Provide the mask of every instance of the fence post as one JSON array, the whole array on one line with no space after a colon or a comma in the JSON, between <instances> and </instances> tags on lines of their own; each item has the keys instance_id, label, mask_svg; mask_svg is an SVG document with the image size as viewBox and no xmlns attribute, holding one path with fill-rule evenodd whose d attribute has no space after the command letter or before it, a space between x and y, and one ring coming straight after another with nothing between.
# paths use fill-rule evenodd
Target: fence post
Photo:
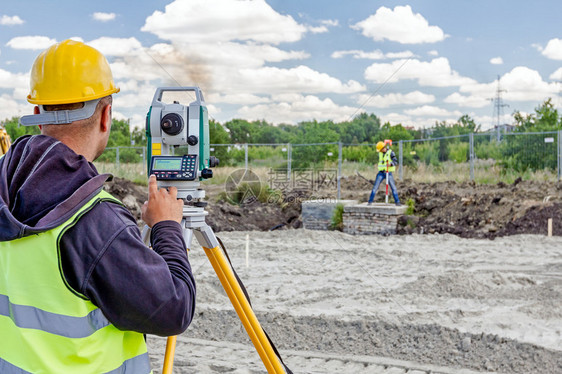
<instances>
[{"instance_id":1,"label":"fence post","mask_svg":"<svg viewBox=\"0 0 562 374\"><path fill-rule=\"evenodd\" d=\"M340 182L342 170L342 154L343 152L342 147L342 143L340 140L338 143L338 163L337 184L337 200L339 201L341 198L341 186Z\"/></svg>"},{"instance_id":2,"label":"fence post","mask_svg":"<svg viewBox=\"0 0 562 374\"><path fill-rule=\"evenodd\" d=\"M120 148L121 147L117 146L116 149L116 161L117 169L121 168L120 167L119 147Z\"/></svg>"},{"instance_id":3,"label":"fence post","mask_svg":"<svg viewBox=\"0 0 562 374\"><path fill-rule=\"evenodd\" d=\"M287 180L290 181L291 179L291 161L292 157L291 152L292 152L291 143L288 143L287 146L287 160L288 158L287 167Z\"/></svg>"},{"instance_id":4,"label":"fence post","mask_svg":"<svg viewBox=\"0 0 562 374\"><path fill-rule=\"evenodd\" d=\"M560 138L562 135L562 130L558 130L558 138L556 142L558 146L557 169L557 176L559 181L562 174L562 170L560 170L562 153L562 142L560 139Z\"/></svg>"},{"instance_id":5,"label":"fence post","mask_svg":"<svg viewBox=\"0 0 562 374\"><path fill-rule=\"evenodd\" d=\"M245 170L248 170L248 143L246 143L244 144L245 156Z\"/></svg>"},{"instance_id":6,"label":"fence post","mask_svg":"<svg viewBox=\"0 0 562 374\"><path fill-rule=\"evenodd\" d=\"M561 167L562 147L562 143L561 139L562 135L562 130L558 130L557 139L557 180L559 181L561 178L562 174Z\"/></svg>"},{"instance_id":7,"label":"fence post","mask_svg":"<svg viewBox=\"0 0 562 374\"><path fill-rule=\"evenodd\" d=\"M403 181L403 142L401 139L399 142L399 175L400 181Z\"/></svg>"},{"instance_id":8,"label":"fence post","mask_svg":"<svg viewBox=\"0 0 562 374\"><path fill-rule=\"evenodd\" d=\"M146 148L144 147L142 147L143 152L142 153L143 167L143 171L145 171L144 169L148 167L146 161ZM145 174L149 173L147 169Z\"/></svg>"},{"instance_id":9,"label":"fence post","mask_svg":"<svg viewBox=\"0 0 562 374\"><path fill-rule=\"evenodd\" d=\"M474 179L474 133L471 132L468 137L469 141L469 148L470 148L468 152L470 161L470 180L473 181Z\"/></svg>"}]
</instances>

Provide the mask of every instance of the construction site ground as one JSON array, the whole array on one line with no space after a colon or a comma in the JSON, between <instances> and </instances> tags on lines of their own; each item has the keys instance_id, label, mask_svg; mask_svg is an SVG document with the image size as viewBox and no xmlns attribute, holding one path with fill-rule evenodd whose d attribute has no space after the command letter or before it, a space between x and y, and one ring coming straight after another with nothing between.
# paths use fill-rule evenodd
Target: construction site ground
<instances>
[{"instance_id":1,"label":"construction site ground","mask_svg":"<svg viewBox=\"0 0 562 374\"><path fill-rule=\"evenodd\" d=\"M463 373L486 372L509 373L562 373L562 265L560 211L562 185L557 183L518 181L510 185L499 184L485 186L450 182L431 184L398 183L401 199L414 201L414 215L403 217L400 236L354 236L336 231L314 231L301 229L299 200L307 194L298 192L281 204L252 203L241 207L217 201L222 186L209 186L209 222L227 247L233 264L247 288L259 319L295 373ZM175 368L177 373L265 373L264 369L202 249L194 242L189 256L197 284L197 307L193 324L178 339ZM146 190L121 179L107 187L136 213L146 198ZM368 182L355 176L342 179L342 199L366 200L370 191ZM160 372L164 352L165 338L148 336L148 342L155 374ZM548 217L553 219L553 237L546 237Z\"/></svg>"},{"instance_id":2,"label":"construction site ground","mask_svg":"<svg viewBox=\"0 0 562 374\"><path fill-rule=\"evenodd\" d=\"M417 183L408 180L397 183L401 203L406 204L409 200L413 201L413 214L399 219L398 234L419 234L450 233L465 238L493 238L507 235L522 234L533 234L546 235L548 218L552 219L553 235L562 236L562 182L534 181L525 181L517 180L511 184L477 185L469 182L459 183L455 182ZM255 200L250 204L232 205L224 197L224 185L208 184L205 188L209 205L205 208L209 212L207 222L215 232L249 230L268 231L274 229L302 228L301 211L301 202L308 197L335 199L337 193L335 189L316 191L290 191L282 195L272 195L269 200L274 203L263 203ZM107 189L126 204L140 222L140 207L146 199L148 189L117 177L114 182L107 185ZM341 198L367 202L372 184L357 175L341 178ZM380 186L376 201L384 202L384 186Z\"/></svg>"}]
</instances>

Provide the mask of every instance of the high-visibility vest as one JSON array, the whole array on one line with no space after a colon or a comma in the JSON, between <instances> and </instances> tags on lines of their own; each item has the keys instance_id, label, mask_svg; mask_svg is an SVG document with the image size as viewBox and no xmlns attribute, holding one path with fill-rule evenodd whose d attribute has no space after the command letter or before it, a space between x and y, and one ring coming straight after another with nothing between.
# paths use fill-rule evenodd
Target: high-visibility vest
<instances>
[{"instance_id":1,"label":"high-visibility vest","mask_svg":"<svg viewBox=\"0 0 562 374\"><path fill-rule=\"evenodd\" d=\"M63 234L85 214L102 201L119 202L105 191L101 191L63 224L49 231L6 242L0 242L0 374L43 373L107 373L134 374L151 372L146 343L142 334L135 332L118 330L91 301L68 285L62 273L59 243Z\"/></svg>"},{"instance_id":2,"label":"high-visibility vest","mask_svg":"<svg viewBox=\"0 0 562 374\"><path fill-rule=\"evenodd\" d=\"M395 167L392 162L391 157L391 151L389 150L388 149L386 153L380 152L379 153L378 171L387 171L387 162L389 166L388 169L389 172L393 172L395 171Z\"/></svg>"}]
</instances>

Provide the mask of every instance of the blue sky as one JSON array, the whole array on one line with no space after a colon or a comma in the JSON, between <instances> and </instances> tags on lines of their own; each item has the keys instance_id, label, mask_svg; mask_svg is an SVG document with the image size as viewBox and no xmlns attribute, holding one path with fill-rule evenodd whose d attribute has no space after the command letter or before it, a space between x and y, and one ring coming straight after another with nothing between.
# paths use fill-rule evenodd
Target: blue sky
<instances>
[{"instance_id":1,"label":"blue sky","mask_svg":"<svg viewBox=\"0 0 562 374\"><path fill-rule=\"evenodd\" d=\"M562 104L562 26L559 20L562 9L561 1L446 1L292 0L182 0L121 2L101 0L96 2L59 0L55 1L2 0L0 8L0 119L30 113L33 106L25 101L29 86L29 71L35 57L50 44L69 38L81 40L99 49L108 59L121 92L115 96L114 117L129 119L133 125L141 127L156 87L164 85L198 85L203 88L211 117L223 123L233 118L264 119L272 123L295 123L310 119L344 121L363 111L375 114L386 122L419 128L430 127L437 121L452 122L467 113L486 130L496 123L492 98L496 95L499 75L505 109L500 122L511 123L513 111L529 113L550 96L559 109Z\"/></svg>"}]
</instances>

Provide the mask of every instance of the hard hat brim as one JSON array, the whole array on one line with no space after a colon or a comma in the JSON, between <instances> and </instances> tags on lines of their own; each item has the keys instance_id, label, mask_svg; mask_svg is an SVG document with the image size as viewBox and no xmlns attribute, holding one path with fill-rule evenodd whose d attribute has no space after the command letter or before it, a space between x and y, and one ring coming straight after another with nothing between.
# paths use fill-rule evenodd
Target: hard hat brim
<instances>
[{"instance_id":1,"label":"hard hat brim","mask_svg":"<svg viewBox=\"0 0 562 374\"><path fill-rule=\"evenodd\" d=\"M96 95L86 97L81 97L60 99L44 100L32 98L31 94L27 96L27 101L32 104L41 105L51 105L68 104L79 103L97 99L117 93L120 91L120 87L115 87L115 88L102 92Z\"/></svg>"}]
</instances>

